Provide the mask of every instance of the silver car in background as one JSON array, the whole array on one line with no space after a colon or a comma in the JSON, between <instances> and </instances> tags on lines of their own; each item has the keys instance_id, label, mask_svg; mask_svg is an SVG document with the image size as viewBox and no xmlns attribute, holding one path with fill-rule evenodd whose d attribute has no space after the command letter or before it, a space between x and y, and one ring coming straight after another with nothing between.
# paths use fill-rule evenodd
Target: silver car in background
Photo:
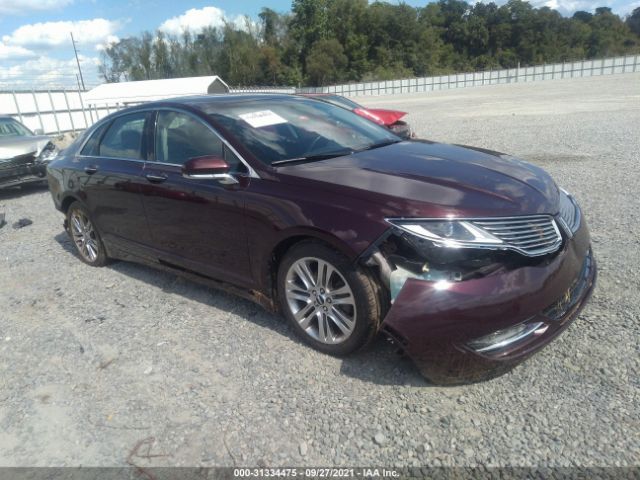
<instances>
[{"instance_id":1,"label":"silver car in background","mask_svg":"<svg viewBox=\"0 0 640 480\"><path fill-rule=\"evenodd\" d=\"M35 134L21 123L9 116L0 116L0 189L32 182L46 181L46 166L57 154L57 148L48 136Z\"/></svg>"}]
</instances>

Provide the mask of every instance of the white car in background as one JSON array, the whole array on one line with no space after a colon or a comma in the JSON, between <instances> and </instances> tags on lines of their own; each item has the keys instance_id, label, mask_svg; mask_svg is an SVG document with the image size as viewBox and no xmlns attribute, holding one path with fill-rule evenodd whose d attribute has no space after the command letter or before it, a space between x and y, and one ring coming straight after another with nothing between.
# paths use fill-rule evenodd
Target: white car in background
<instances>
[{"instance_id":1,"label":"white car in background","mask_svg":"<svg viewBox=\"0 0 640 480\"><path fill-rule=\"evenodd\" d=\"M9 116L0 116L0 189L27 183L46 181L46 166L57 154L57 148L48 136L34 133L21 123Z\"/></svg>"}]
</instances>

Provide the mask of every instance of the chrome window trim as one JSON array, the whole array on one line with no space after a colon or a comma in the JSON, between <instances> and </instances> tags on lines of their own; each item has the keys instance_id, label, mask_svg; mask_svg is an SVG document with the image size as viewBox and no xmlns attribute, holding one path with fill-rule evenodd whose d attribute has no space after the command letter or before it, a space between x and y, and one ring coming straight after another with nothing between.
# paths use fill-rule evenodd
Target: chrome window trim
<instances>
[{"instance_id":1,"label":"chrome window trim","mask_svg":"<svg viewBox=\"0 0 640 480\"><path fill-rule=\"evenodd\" d=\"M173 111L191 116L201 123L220 139L224 145L232 151L245 166L248 170L247 175L252 178L261 178L255 170L235 148L213 127L191 112L175 107L166 107L152 107L137 109L134 111L124 111L112 114L107 118L101 119L92 126L94 130L98 129L103 122L112 122L118 117L139 112L150 112ZM182 167L182 164L177 164L164 162L114 157L87 155L82 155L79 153L75 157L84 158L99 158L111 160L120 160L173 166ZM78 150L80 152L83 150L86 144L93 135L93 134L87 136ZM155 131L157 119L157 114L153 126L154 130L153 135L155 141Z\"/></svg>"},{"instance_id":2,"label":"chrome window trim","mask_svg":"<svg viewBox=\"0 0 640 480\"><path fill-rule=\"evenodd\" d=\"M505 242L499 244L481 243L466 243L463 241L458 241L457 247L449 247L430 239L425 239L440 248L464 248L494 250L507 250L516 252L528 257L536 257L555 252L562 244L563 240L555 216L547 214L535 214L531 215L500 217L442 217L438 218L430 217L386 217L385 221L394 227L406 232L419 238L424 238L411 231L393 222L396 221L414 222L429 221L466 221L470 222L481 221L492 221L496 222L500 221L519 220L533 220L542 218L549 219L553 227L557 237L556 241L552 245L534 252L528 252L516 246Z\"/></svg>"},{"instance_id":3,"label":"chrome window trim","mask_svg":"<svg viewBox=\"0 0 640 480\"><path fill-rule=\"evenodd\" d=\"M76 158L89 159L101 159L121 161L125 161L139 163L151 163L145 160L124 158L116 157L104 156L82 155L77 155ZM171 165L180 167L182 165L172 164L164 164L167 165Z\"/></svg>"},{"instance_id":4,"label":"chrome window trim","mask_svg":"<svg viewBox=\"0 0 640 480\"><path fill-rule=\"evenodd\" d=\"M155 109L159 113L162 111L172 111L184 114L190 116L210 130L220 141L236 155L241 162L247 169L248 176L252 178L261 178L257 173L244 158L216 129L191 112L174 107L160 107ZM148 163L154 163L172 165L177 165L175 164L169 164L164 162L160 162L153 160ZM154 126L154 140L156 135L155 131L157 122L157 114L156 116ZM182 164L178 165L182 167ZM154 149L155 151L155 144Z\"/></svg>"},{"instance_id":5,"label":"chrome window trim","mask_svg":"<svg viewBox=\"0 0 640 480\"><path fill-rule=\"evenodd\" d=\"M99 120L90 127L93 131L83 142L77 150L78 152L75 156L78 158L99 158L113 160L122 160L138 162L146 162L146 160L135 159L120 157L86 155L80 154L88 142L102 125L104 123L111 123L119 117L140 112L144 112L153 111L153 109L149 108L134 111L132 112L118 112ZM110 127L104 132L106 134Z\"/></svg>"}]
</instances>

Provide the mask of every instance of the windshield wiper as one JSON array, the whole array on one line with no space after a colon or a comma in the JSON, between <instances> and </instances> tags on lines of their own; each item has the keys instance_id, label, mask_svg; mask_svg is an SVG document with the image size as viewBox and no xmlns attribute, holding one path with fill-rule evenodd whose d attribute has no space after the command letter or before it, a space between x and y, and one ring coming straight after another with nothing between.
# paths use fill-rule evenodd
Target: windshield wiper
<instances>
[{"instance_id":1,"label":"windshield wiper","mask_svg":"<svg viewBox=\"0 0 640 480\"><path fill-rule=\"evenodd\" d=\"M271 165L273 166L292 163L314 161L324 160L341 156L351 155L351 154L382 147L401 142L403 140L395 139L394 139L374 144L357 150L347 149L340 151L319 154L301 157L279 160L272 162Z\"/></svg>"},{"instance_id":2,"label":"windshield wiper","mask_svg":"<svg viewBox=\"0 0 640 480\"><path fill-rule=\"evenodd\" d=\"M391 139L393 140L389 140L377 143L371 145L358 150L355 152L360 152L379 148L398 143L402 141L403 140L395 139Z\"/></svg>"},{"instance_id":3,"label":"windshield wiper","mask_svg":"<svg viewBox=\"0 0 640 480\"><path fill-rule=\"evenodd\" d=\"M350 149L345 150L326 153L307 156L274 161L271 164L272 166L291 163L313 161L318 161L337 157L349 155L355 152Z\"/></svg>"}]
</instances>

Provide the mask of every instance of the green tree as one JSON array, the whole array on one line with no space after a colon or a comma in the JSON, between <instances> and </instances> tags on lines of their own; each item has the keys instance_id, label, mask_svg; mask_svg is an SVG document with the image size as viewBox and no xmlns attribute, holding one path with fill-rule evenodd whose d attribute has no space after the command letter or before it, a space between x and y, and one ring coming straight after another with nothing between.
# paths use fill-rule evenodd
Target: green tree
<instances>
[{"instance_id":1,"label":"green tree","mask_svg":"<svg viewBox=\"0 0 640 480\"><path fill-rule=\"evenodd\" d=\"M310 84L320 86L340 81L342 72L348 63L348 59L344 53L342 45L335 39L319 40L312 47L306 61L306 70L308 78Z\"/></svg>"},{"instance_id":2,"label":"green tree","mask_svg":"<svg viewBox=\"0 0 640 480\"><path fill-rule=\"evenodd\" d=\"M636 7L632 12L627 18L625 22L627 26L630 30L632 32L636 35L640 36L640 7Z\"/></svg>"},{"instance_id":3,"label":"green tree","mask_svg":"<svg viewBox=\"0 0 640 480\"><path fill-rule=\"evenodd\" d=\"M259 29L251 20L240 26L229 23L221 29L209 27L198 33L186 31L179 36L145 32L110 45L102 53L101 73L107 82L217 74L233 85L317 85L335 82L403 78L484 69L505 68L640 52L640 8L635 9L624 21L607 7L598 7L594 13L578 11L571 17L565 17L549 7L534 8L528 1L510 0L499 6L492 2L470 4L463 0L439 0L418 8L399 2L356 0L293 0L290 12L280 13L266 7L259 14Z\"/></svg>"}]
</instances>

